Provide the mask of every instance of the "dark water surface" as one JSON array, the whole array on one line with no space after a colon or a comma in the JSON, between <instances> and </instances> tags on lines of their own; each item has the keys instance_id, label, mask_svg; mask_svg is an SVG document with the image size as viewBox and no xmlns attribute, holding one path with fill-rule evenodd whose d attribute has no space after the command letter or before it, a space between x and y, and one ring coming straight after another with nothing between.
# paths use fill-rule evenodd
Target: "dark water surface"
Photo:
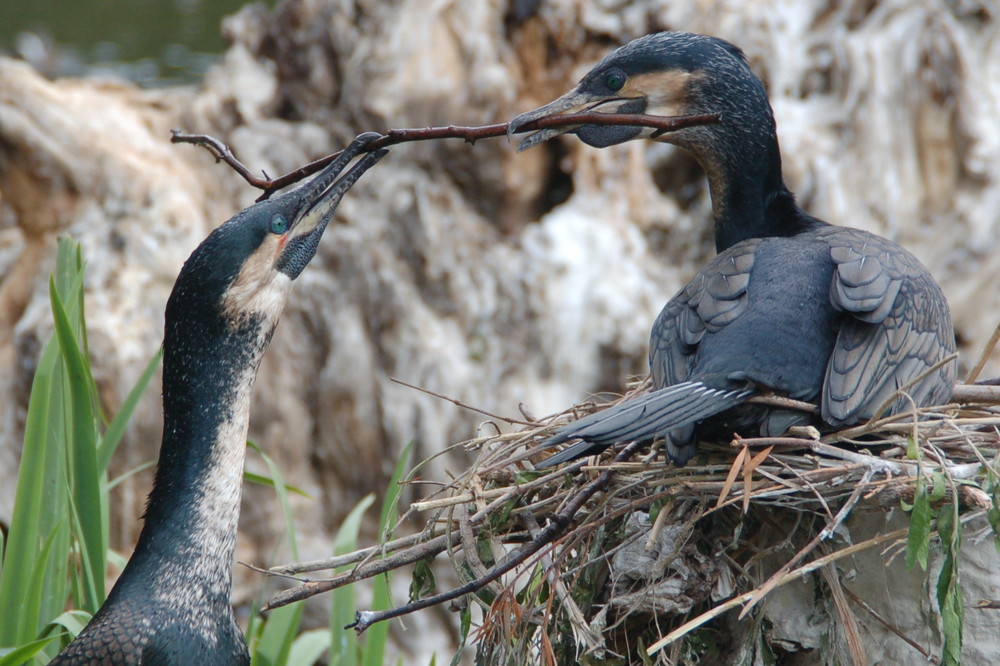
<instances>
[{"instance_id":1,"label":"dark water surface","mask_svg":"<svg viewBox=\"0 0 1000 666\"><path fill-rule=\"evenodd\" d=\"M246 0L0 0L0 53L28 60L47 76L107 74L126 78L146 87L190 83L199 79L211 63L218 59L225 46L220 31L222 19L250 2ZM269 0L266 5L273 6L276 0Z\"/></svg>"}]
</instances>

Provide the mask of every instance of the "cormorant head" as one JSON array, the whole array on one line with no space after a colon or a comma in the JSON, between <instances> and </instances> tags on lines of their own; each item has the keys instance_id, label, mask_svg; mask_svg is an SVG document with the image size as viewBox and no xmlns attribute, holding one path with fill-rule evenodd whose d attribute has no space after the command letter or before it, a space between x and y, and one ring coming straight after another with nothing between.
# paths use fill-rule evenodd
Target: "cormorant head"
<instances>
[{"instance_id":1,"label":"cormorant head","mask_svg":"<svg viewBox=\"0 0 1000 666\"><path fill-rule=\"evenodd\" d=\"M622 114L649 114L667 116L721 113L719 124L699 126L657 135L654 129L628 126L597 125L544 129L521 140L518 150L524 150L563 133L573 133L590 146L604 147L639 138L655 138L687 148L703 161L710 161L711 152L720 153L719 139L726 134L765 131L774 136L774 122L763 85L751 71L741 50L722 39L690 33L662 32L638 38L608 55L587 74L574 89L549 104L518 116L510 122L508 133L512 133L527 123L544 117L589 111Z\"/></svg>"},{"instance_id":2,"label":"cormorant head","mask_svg":"<svg viewBox=\"0 0 1000 666\"><path fill-rule=\"evenodd\" d=\"M343 196L364 173L389 151L382 149L368 152L345 174L348 164L380 135L373 133L359 135L334 161L308 182L272 198L253 204L216 229L192 254L180 272L168 305L168 314L187 315L187 319L218 313L229 319L240 319L247 316L262 315L275 321L280 313L290 284L299 275L315 254L321 237Z\"/></svg>"}]
</instances>

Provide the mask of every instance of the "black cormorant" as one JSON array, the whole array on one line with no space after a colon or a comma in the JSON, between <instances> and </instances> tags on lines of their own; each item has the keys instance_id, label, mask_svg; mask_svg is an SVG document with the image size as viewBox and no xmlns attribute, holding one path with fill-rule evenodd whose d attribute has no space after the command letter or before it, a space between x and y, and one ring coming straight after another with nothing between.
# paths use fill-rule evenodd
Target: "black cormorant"
<instances>
[{"instance_id":1,"label":"black cormorant","mask_svg":"<svg viewBox=\"0 0 1000 666\"><path fill-rule=\"evenodd\" d=\"M576 439L582 440L542 462L544 468L600 451L617 442L664 438L669 458L681 466L694 454L698 437L779 435L791 425L843 426L868 419L888 402L887 414L948 400L957 368L953 360L928 370L954 353L955 341L948 306L940 288L914 255L889 240L859 229L829 225L801 210L784 183L773 115L762 82L753 74L740 48L720 39L696 34L665 32L638 38L605 57L566 95L509 123L511 133L526 123L547 116L583 111L666 115L721 114L721 122L661 134L639 127L591 126L542 130L521 141L521 151L569 130L590 146L604 147L643 137L669 142L690 151L708 174L718 255L667 303L652 327L649 358L654 391L571 423L542 444L542 448ZM749 397L771 393L817 404L819 421L803 412L745 403Z\"/></svg>"},{"instance_id":2,"label":"black cormorant","mask_svg":"<svg viewBox=\"0 0 1000 666\"><path fill-rule=\"evenodd\" d=\"M183 265L166 307L163 370L164 431L154 485L148 500L143 527L135 551L104 604L81 633L51 663L56 664L249 665L248 647L232 613L230 595L251 393L258 368L284 306L291 284L313 257L321 237L345 192L386 153L385 149L367 153L342 177L343 170L378 135L370 133L359 136L338 158L311 181L277 197L250 206L213 231Z\"/></svg>"}]
</instances>

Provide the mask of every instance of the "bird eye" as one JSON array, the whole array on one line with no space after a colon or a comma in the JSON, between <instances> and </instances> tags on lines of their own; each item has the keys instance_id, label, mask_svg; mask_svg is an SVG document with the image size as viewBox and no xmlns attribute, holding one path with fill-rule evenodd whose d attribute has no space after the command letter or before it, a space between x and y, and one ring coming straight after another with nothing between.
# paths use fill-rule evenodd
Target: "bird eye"
<instances>
[{"instance_id":1,"label":"bird eye","mask_svg":"<svg viewBox=\"0 0 1000 666\"><path fill-rule=\"evenodd\" d=\"M613 70L604 75L604 84L612 91L616 92L622 89L626 80L626 75L619 70Z\"/></svg>"},{"instance_id":2,"label":"bird eye","mask_svg":"<svg viewBox=\"0 0 1000 666\"><path fill-rule=\"evenodd\" d=\"M275 214L271 220L271 233L279 235L284 234L288 228L288 224L285 218L279 214Z\"/></svg>"}]
</instances>

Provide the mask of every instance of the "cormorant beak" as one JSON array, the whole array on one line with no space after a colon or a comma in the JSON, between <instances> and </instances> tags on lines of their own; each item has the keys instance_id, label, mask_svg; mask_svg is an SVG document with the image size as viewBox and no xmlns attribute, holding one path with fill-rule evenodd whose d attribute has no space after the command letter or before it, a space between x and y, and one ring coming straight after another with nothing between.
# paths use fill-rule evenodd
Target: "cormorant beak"
<instances>
[{"instance_id":1,"label":"cormorant beak","mask_svg":"<svg viewBox=\"0 0 1000 666\"><path fill-rule=\"evenodd\" d=\"M382 137L378 133L368 132L358 136L339 156L297 192L301 202L301 212L291 223L288 233L290 240L317 233L321 235L347 191L356 183L363 174L389 152L386 148L370 152L360 159L342 178L338 178L353 159L363 152L372 141Z\"/></svg>"},{"instance_id":2,"label":"cormorant beak","mask_svg":"<svg viewBox=\"0 0 1000 666\"><path fill-rule=\"evenodd\" d=\"M585 112L620 113L645 113L647 102L645 96L600 96L577 87L552 102L537 109L522 114L514 118L508 125L508 136L517 132L527 123L547 117ZM644 130L640 127L589 125L570 126L544 129L533 133L521 140L518 147L518 153L531 148L547 140L566 133L576 133L587 143L601 147L637 138ZM594 141L589 140L592 132L602 135Z\"/></svg>"},{"instance_id":3,"label":"cormorant beak","mask_svg":"<svg viewBox=\"0 0 1000 666\"><path fill-rule=\"evenodd\" d=\"M369 132L360 135L330 164L306 184L284 196L296 196L299 212L292 221L286 234L284 247L275 267L295 279L314 256L321 238L342 198L363 174L387 154L388 150L383 148L369 152L361 157L354 166L341 177L343 172L351 161L366 150L372 141L381 138L380 134Z\"/></svg>"}]
</instances>

